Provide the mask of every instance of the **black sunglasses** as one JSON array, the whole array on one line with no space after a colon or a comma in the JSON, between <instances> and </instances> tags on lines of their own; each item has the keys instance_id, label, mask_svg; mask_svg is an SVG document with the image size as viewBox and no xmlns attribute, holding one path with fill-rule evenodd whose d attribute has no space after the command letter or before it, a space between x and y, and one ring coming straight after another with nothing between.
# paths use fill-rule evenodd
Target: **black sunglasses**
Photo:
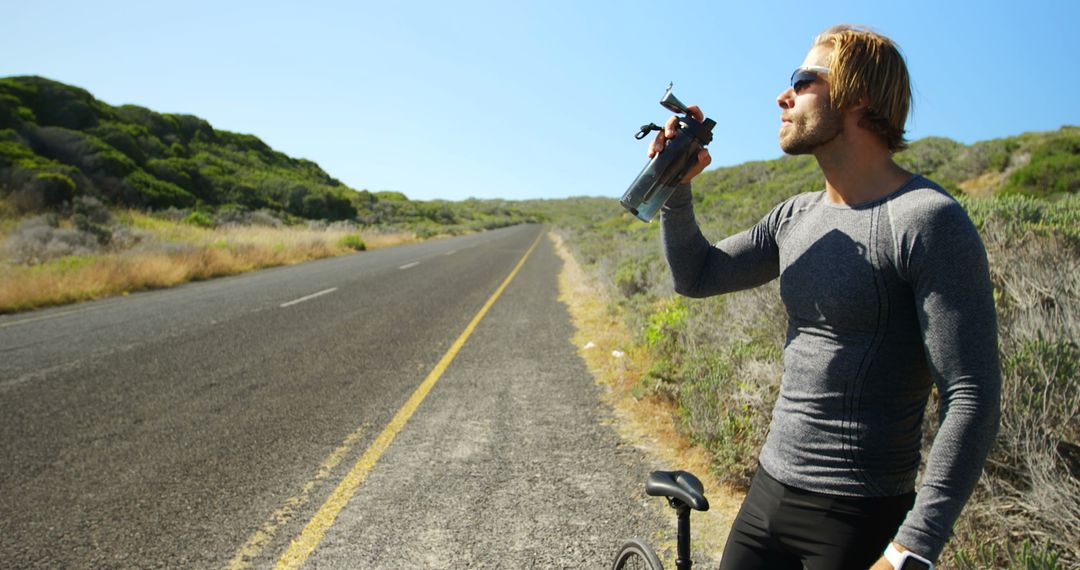
<instances>
[{"instance_id":1,"label":"black sunglasses","mask_svg":"<svg viewBox=\"0 0 1080 570\"><path fill-rule=\"evenodd\" d=\"M821 75L829 73L829 68L822 66L804 66L796 69L791 76L790 80L790 84L796 94L800 93L815 81L820 78Z\"/></svg>"}]
</instances>

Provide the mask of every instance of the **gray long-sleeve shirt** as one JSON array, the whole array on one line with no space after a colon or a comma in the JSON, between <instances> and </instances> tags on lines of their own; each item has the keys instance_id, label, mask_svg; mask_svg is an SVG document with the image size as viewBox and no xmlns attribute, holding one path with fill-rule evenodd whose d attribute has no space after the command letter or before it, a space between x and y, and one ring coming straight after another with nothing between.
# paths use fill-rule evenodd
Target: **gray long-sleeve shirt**
<instances>
[{"instance_id":1,"label":"gray long-sleeve shirt","mask_svg":"<svg viewBox=\"0 0 1080 570\"><path fill-rule=\"evenodd\" d=\"M942 422L931 451L914 506L894 540L931 559L937 558L975 485L998 428L1000 385L995 309L985 250L976 229L961 206L938 185L915 175L900 188L882 199L854 207L828 202L823 191L801 194L782 202L752 228L711 245L701 233L694 219L689 184L678 188L662 211L662 237L677 293L692 297L703 297L758 286L778 277L788 319L783 378L760 462L780 482L814 492L851 496L876 497L902 494L913 490L920 461L921 425L932 382L937 384L942 403Z\"/></svg>"}]
</instances>

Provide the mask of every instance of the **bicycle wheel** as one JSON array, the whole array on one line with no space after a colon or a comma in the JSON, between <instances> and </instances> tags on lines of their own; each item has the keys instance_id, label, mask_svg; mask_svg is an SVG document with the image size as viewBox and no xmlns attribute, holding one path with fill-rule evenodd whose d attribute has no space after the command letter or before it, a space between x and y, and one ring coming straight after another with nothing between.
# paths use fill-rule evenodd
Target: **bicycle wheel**
<instances>
[{"instance_id":1,"label":"bicycle wheel","mask_svg":"<svg viewBox=\"0 0 1080 570\"><path fill-rule=\"evenodd\" d=\"M613 563L613 570L663 570L663 567L657 556L651 547L646 542L635 539L627 542L621 547Z\"/></svg>"}]
</instances>

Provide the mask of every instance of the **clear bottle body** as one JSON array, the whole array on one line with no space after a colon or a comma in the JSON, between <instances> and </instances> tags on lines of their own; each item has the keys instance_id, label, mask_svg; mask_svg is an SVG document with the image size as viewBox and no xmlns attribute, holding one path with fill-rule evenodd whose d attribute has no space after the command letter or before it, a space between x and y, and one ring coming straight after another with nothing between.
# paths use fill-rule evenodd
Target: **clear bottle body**
<instances>
[{"instance_id":1,"label":"clear bottle body","mask_svg":"<svg viewBox=\"0 0 1080 570\"><path fill-rule=\"evenodd\" d=\"M652 158L633 182L620 200L621 205L642 221L650 222L672 193L682 177L697 160L697 153L701 146L697 139L685 131L681 131L677 136L669 141L663 151Z\"/></svg>"}]
</instances>

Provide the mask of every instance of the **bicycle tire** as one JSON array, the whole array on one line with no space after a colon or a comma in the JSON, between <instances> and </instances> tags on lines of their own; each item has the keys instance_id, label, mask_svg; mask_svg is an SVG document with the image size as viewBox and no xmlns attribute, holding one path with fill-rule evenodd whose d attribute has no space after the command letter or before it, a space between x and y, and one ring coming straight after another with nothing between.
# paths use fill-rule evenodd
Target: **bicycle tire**
<instances>
[{"instance_id":1,"label":"bicycle tire","mask_svg":"<svg viewBox=\"0 0 1080 570\"><path fill-rule=\"evenodd\" d=\"M646 543L640 540L632 539L623 544L613 562L612 570L663 570L663 566L659 559L651 547Z\"/></svg>"}]
</instances>

